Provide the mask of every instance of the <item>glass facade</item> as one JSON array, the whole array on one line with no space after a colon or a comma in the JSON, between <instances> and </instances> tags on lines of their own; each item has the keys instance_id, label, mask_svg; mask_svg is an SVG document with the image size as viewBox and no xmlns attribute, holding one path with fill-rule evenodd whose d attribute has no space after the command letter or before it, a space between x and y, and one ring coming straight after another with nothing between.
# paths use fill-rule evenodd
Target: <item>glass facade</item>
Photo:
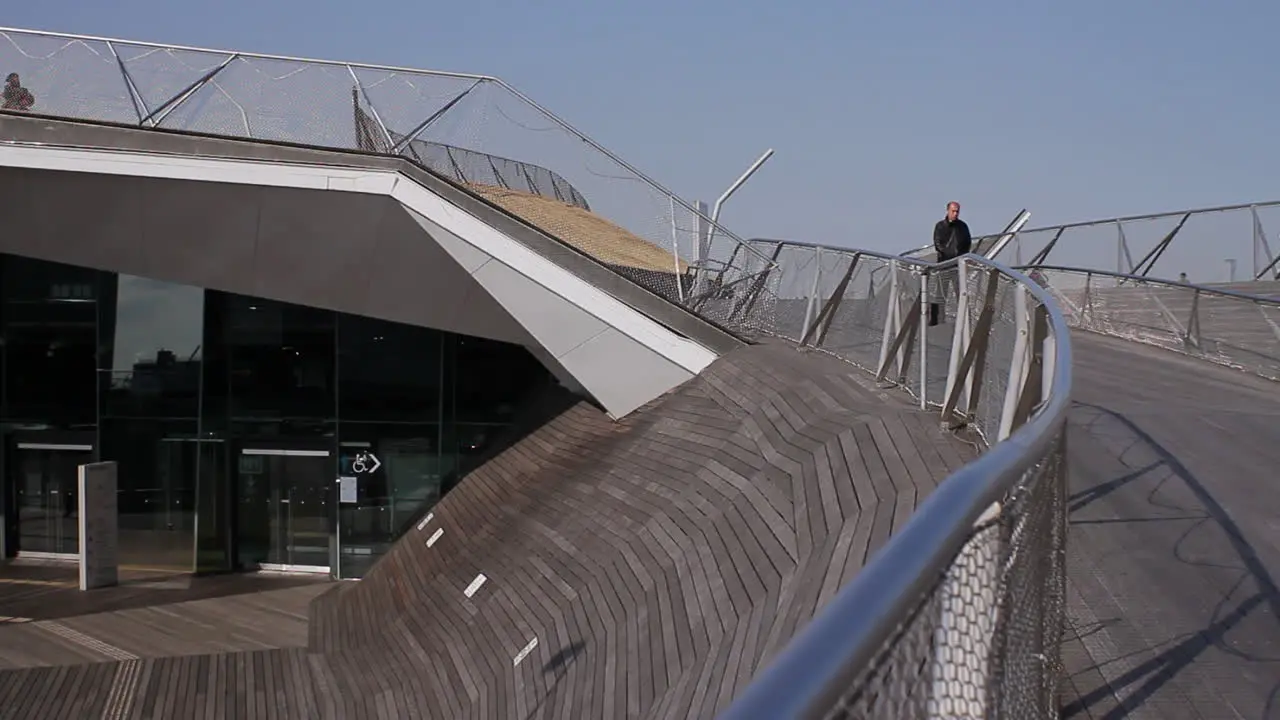
<instances>
[{"instance_id":1,"label":"glass facade","mask_svg":"<svg viewBox=\"0 0 1280 720\"><path fill-rule=\"evenodd\" d=\"M3 436L4 549L7 555L71 554L78 552L77 465L97 460L118 462L121 564L213 572L261 568L325 570L338 577L359 577L420 515L503 442L520 407L554 379L520 346L295 305L13 256L0 255L0 432Z\"/></svg>"}]
</instances>

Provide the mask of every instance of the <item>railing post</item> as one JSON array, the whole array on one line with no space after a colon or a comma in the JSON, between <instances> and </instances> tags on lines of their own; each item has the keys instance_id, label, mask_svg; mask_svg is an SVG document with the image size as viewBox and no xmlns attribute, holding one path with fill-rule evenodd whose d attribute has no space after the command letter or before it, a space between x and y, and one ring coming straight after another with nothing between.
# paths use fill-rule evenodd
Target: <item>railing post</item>
<instances>
[{"instance_id":1,"label":"railing post","mask_svg":"<svg viewBox=\"0 0 1280 720\"><path fill-rule=\"evenodd\" d=\"M928 408L928 361L928 339L929 287L932 273L926 268L920 273L920 295L921 299L918 310L919 336L919 373L920 387L919 406L922 411ZM945 314L945 308L941 311Z\"/></svg>"},{"instance_id":2,"label":"railing post","mask_svg":"<svg viewBox=\"0 0 1280 720\"><path fill-rule=\"evenodd\" d=\"M959 374L963 358L971 342L970 332L969 305L967 269L967 260L962 257L957 263L957 281L959 298L957 303L956 318L949 361L946 387L944 393L944 402L949 403L954 389L964 378ZM952 407L944 407L944 421L946 419Z\"/></svg>"},{"instance_id":3,"label":"railing post","mask_svg":"<svg viewBox=\"0 0 1280 720\"><path fill-rule=\"evenodd\" d=\"M850 259L849 263L842 277L836 284L830 297L812 321L806 328L799 342L802 347L811 343L816 347L821 347L824 342L833 320L851 280L857 268L861 254L855 252Z\"/></svg>"},{"instance_id":4,"label":"railing post","mask_svg":"<svg viewBox=\"0 0 1280 720\"><path fill-rule=\"evenodd\" d=\"M684 305L685 301L683 283L680 262L677 224L675 216L675 205L674 198L669 198L672 245L673 271L677 294L680 305Z\"/></svg>"},{"instance_id":5,"label":"railing post","mask_svg":"<svg viewBox=\"0 0 1280 720\"><path fill-rule=\"evenodd\" d=\"M1043 367L1043 358L1046 347L1046 339L1048 335L1048 310L1037 302L1030 312L1030 331L1026 366L1018 404L1010 431L1015 430L1027 421L1036 407L1042 402L1045 397ZM1027 301L1030 302L1034 299L1027 292Z\"/></svg>"},{"instance_id":6,"label":"railing post","mask_svg":"<svg viewBox=\"0 0 1280 720\"><path fill-rule=\"evenodd\" d=\"M1044 320L1046 324L1045 332L1041 346L1041 398L1051 397L1055 390L1054 381L1054 376L1056 365L1056 356L1058 339L1056 335L1048 326L1048 319L1047 310L1040 308L1045 314Z\"/></svg>"},{"instance_id":7,"label":"railing post","mask_svg":"<svg viewBox=\"0 0 1280 720\"><path fill-rule=\"evenodd\" d=\"M808 329L811 327L812 317L817 300L817 295L820 283L821 261L821 246L815 249L815 269L809 295L809 300L806 306L806 312L804 322L801 331L801 345L808 337Z\"/></svg>"},{"instance_id":8,"label":"railing post","mask_svg":"<svg viewBox=\"0 0 1280 720\"><path fill-rule=\"evenodd\" d=\"M1087 328L1089 327L1093 320L1093 313L1092 301L1093 303L1092 289L1093 273L1087 273L1085 279L1085 285L1082 299L1080 317L1081 315L1081 326Z\"/></svg>"},{"instance_id":9,"label":"railing post","mask_svg":"<svg viewBox=\"0 0 1280 720\"><path fill-rule=\"evenodd\" d=\"M906 383L915 336L921 316L919 312L913 312L915 303L923 302L923 296L917 293L915 301L909 304L904 316L902 305L902 288L911 287L910 283L901 281L898 276L903 270L897 261L892 261L891 290L889 301L889 316L885 329L877 374L877 381L885 382L890 367L896 362L897 372L891 383L901 385Z\"/></svg>"},{"instance_id":10,"label":"railing post","mask_svg":"<svg viewBox=\"0 0 1280 720\"><path fill-rule=\"evenodd\" d=\"M995 442L1000 442L1007 438L1015 428L1015 421L1022 398L1024 381L1030 365L1030 322L1027 293L1021 285L1015 285L1013 289L1015 302L1015 319L1016 337L1011 360L998 433Z\"/></svg>"},{"instance_id":11,"label":"railing post","mask_svg":"<svg viewBox=\"0 0 1280 720\"><path fill-rule=\"evenodd\" d=\"M1200 304L1201 291L1197 288L1193 294L1191 307L1188 321L1183 336L1183 342L1193 347L1199 349L1201 346L1201 333L1199 303Z\"/></svg>"},{"instance_id":12,"label":"railing post","mask_svg":"<svg viewBox=\"0 0 1280 720\"><path fill-rule=\"evenodd\" d=\"M916 348L915 340L920 327L920 316L916 303L923 303L923 297L917 290L915 302L911 302L909 294L901 329L902 337L897 345L898 353L898 366L897 383L904 387L909 387L908 374L913 353Z\"/></svg>"},{"instance_id":13,"label":"railing post","mask_svg":"<svg viewBox=\"0 0 1280 720\"><path fill-rule=\"evenodd\" d=\"M889 265L890 279L885 322L882 335L882 343L877 370L877 380L883 381L888 370L888 363L895 340L899 334L900 325L898 288L899 276L898 263L892 260Z\"/></svg>"},{"instance_id":14,"label":"railing post","mask_svg":"<svg viewBox=\"0 0 1280 720\"><path fill-rule=\"evenodd\" d=\"M947 395L943 405L942 418L944 424L951 424L962 394L965 398L965 417L972 418L976 413L986 369L986 352L995 314L995 306L998 294L1000 273L993 268L985 272L986 282L977 322L971 323L970 318L972 311L967 307L972 301L966 299L966 316L962 320L958 319L957 324L963 326L963 330L957 329L966 340L964 349L959 352L962 356L954 373L949 375ZM966 271L964 281L967 297L969 281Z\"/></svg>"},{"instance_id":15,"label":"railing post","mask_svg":"<svg viewBox=\"0 0 1280 720\"><path fill-rule=\"evenodd\" d=\"M1253 264L1254 280L1260 280L1270 268L1274 266L1275 260L1256 206L1250 207L1253 224Z\"/></svg>"}]
</instances>

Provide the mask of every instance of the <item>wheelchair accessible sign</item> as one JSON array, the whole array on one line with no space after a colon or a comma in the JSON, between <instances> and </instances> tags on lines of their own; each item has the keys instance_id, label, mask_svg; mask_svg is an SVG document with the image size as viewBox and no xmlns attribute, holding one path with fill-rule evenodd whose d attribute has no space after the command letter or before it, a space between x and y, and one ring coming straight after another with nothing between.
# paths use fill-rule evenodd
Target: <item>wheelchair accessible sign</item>
<instances>
[{"instance_id":1,"label":"wheelchair accessible sign","mask_svg":"<svg viewBox=\"0 0 1280 720\"><path fill-rule=\"evenodd\" d=\"M345 504L358 503L358 486L360 477L370 475L378 470L382 464L373 452L363 451L351 456L346 456L341 459L343 473L337 480L340 486L339 491L339 502Z\"/></svg>"}]
</instances>

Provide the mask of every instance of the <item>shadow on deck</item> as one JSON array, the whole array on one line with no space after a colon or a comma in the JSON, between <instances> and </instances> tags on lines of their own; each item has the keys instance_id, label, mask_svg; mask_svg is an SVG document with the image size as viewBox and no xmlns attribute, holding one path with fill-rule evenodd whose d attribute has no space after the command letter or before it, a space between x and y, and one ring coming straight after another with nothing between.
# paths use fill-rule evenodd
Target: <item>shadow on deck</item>
<instances>
[{"instance_id":1,"label":"shadow on deck","mask_svg":"<svg viewBox=\"0 0 1280 720\"><path fill-rule=\"evenodd\" d=\"M1232 370L1125 342L1075 333L1077 402L1070 426L1069 612L1072 626L1065 658L1072 681L1063 703L1065 718L1275 718L1280 711L1280 534L1280 498L1271 488L1280 453L1280 385Z\"/></svg>"}]
</instances>

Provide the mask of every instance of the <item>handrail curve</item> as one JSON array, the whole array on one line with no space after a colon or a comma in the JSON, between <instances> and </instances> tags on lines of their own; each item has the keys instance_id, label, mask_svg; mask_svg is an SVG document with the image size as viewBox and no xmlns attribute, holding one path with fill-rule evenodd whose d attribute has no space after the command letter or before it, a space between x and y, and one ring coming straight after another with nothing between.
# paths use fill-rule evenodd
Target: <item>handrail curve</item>
<instances>
[{"instance_id":1,"label":"handrail curve","mask_svg":"<svg viewBox=\"0 0 1280 720\"><path fill-rule=\"evenodd\" d=\"M1009 582L1018 565L1053 595L1066 579L1062 552L1065 533L1065 470L1061 450L1072 391L1070 326L1050 291L1023 273L974 254L939 264L884 253L775 241L784 246L780 267L799 265L785 260L787 251L818 257L817 274L827 270L839 278L831 296L820 293L821 279L810 282L809 306L820 300L830 305L835 292L848 294L847 267L870 264L868 288L898 285L917 295L911 312L927 313L928 300L938 300L930 285L968 279L950 326L942 328L952 340L937 346L920 339L921 356L941 348L951 357L942 383L932 383L924 372L914 393L924 407L943 408L945 423L954 420L956 388L964 384L965 358L986 339L963 334L968 320L992 334L1015 305L1012 343L1040 355L1007 355L1009 367L999 368L1006 356L987 346L988 370L1014 371L1018 365L1041 372L1038 397L1016 397L1028 389L1024 384L1006 388L1002 411L1021 405L1028 408L1020 420L981 418L982 404L965 420L985 431L990 446L978 458L944 480L871 560L765 668L721 717L733 720L774 718L991 716L997 706L1031 709L1024 717L1054 717L1060 666L1045 662L1037 697L1019 697L1009 682L984 683L984 677L1007 671L1007 666L1040 662L978 637L947 636L948 629L919 619L924 605L943 615L958 610L937 597L959 567L974 567L974 548L1001 556L1000 568L985 562L985 575L949 586L951 593L969 598L986 597L990 631L1010 633L1007 621ZM1036 558L1012 542L1000 547L996 532L983 532L983 525L1038 530L1056 539L1043 547L1049 557ZM808 312L801 339L780 326L780 333L867 367L869 356L863 348L847 354L816 340L814 312ZM912 381L885 373L895 350L884 348L899 331L887 320L877 370L904 388ZM939 676L957 670L956 663L970 664L966 687L939 684ZM890 656L917 642L928 646L923 655L895 665ZM1065 617L1060 595L1044 618L1060 630ZM1052 511L1031 517L1025 504L1031 496L1042 496ZM904 680L920 664L935 666L936 675ZM920 714L912 698L952 711ZM969 654L957 660L941 646L963 644ZM1001 308L979 307L973 301L1006 297ZM806 284L781 281L779 307L787 305L786 288ZM1037 651L1051 655L1058 651L1049 636ZM1053 569L1035 575L1040 564Z\"/></svg>"}]
</instances>

